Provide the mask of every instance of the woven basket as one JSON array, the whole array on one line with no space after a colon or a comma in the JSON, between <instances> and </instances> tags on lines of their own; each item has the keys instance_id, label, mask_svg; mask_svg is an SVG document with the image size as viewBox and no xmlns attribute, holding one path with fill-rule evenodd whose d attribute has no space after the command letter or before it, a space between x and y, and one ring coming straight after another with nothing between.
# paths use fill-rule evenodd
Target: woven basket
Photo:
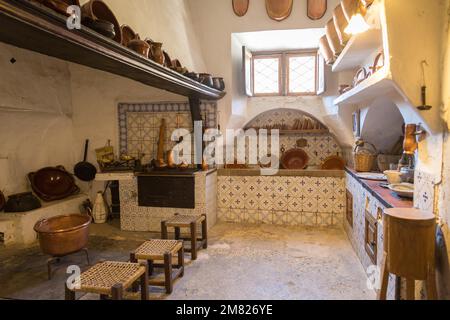
<instances>
[{"instance_id":1,"label":"woven basket","mask_svg":"<svg viewBox=\"0 0 450 320\"><path fill-rule=\"evenodd\" d=\"M377 157L377 150L376 148L373 144L365 142L369 145L374 149L374 152L369 151L371 150L361 148L360 146L356 146L353 153L355 170L358 172L371 172L374 166L374 163Z\"/></svg>"}]
</instances>

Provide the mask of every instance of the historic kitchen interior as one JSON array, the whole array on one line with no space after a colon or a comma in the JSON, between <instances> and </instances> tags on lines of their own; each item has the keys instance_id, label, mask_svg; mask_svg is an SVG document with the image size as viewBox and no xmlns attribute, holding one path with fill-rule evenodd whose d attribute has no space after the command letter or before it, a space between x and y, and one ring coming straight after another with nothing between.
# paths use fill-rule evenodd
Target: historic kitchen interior
<instances>
[{"instance_id":1,"label":"historic kitchen interior","mask_svg":"<svg viewBox=\"0 0 450 320\"><path fill-rule=\"evenodd\" d=\"M449 233L450 213L450 0L0 0L0 299L27 300L167 299L184 300L211 299L302 300L450 300ZM270 147L262 156L261 145ZM190 147L177 154L179 146ZM215 162L205 155L210 151Z\"/></svg>"}]
</instances>

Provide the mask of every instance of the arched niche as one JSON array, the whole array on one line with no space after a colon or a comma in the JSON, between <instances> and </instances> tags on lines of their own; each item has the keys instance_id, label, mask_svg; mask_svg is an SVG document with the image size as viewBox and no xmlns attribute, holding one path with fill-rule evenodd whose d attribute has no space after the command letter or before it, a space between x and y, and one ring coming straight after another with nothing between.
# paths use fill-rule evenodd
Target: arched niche
<instances>
[{"instance_id":1,"label":"arched niche","mask_svg":"<svg viewBox=\"0 0 450 320\"><path fill-rule=\"evenodd\" d=\"M405 122L404 117L395 103L388 99L379 99L366 108L361 111L361 138L375 145L379 152L385 154L392 154L392 149L404 135L403 129Z\"/></svg>"}]
</instances>

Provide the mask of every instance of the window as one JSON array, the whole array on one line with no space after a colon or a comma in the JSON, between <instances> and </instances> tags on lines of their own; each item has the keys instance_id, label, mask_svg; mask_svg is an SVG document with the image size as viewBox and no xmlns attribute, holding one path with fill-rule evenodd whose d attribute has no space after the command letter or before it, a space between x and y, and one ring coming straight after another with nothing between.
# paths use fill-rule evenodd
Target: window
<instances>
[{"instance_id":1,"label":"window","mask_svg":"<svg viewBox=\"0 0 450 320\"><path fill-rule=\"evenodd\" d=\"M320 57L316 51L300 52L284 52L265 54L255 53L251 53L244 47L244 65L246 89L246 94L250 96L276 96L299 95L316 95L324 92L323 77L323 68L320 68Z\"/></svg>"},{"instance_id":2,"label":"window","mask_svg":"<svg viewBox=\"0 0 450 320\"><path fill-rule=\"evenodd\" d=\"M281 95L281 56L277 55L270 56L258 56L253 59L253 82L254 86L253 91L255 95Z\"/></svg>"}]
</instances>

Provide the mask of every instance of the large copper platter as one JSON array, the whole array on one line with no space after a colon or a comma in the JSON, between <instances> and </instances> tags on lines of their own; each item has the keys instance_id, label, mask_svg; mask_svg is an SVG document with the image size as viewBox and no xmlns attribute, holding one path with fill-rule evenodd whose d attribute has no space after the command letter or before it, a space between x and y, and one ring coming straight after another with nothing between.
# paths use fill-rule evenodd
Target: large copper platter
<instances>
[{"instance_id":1,"label":"large copper platter","mask_svg":"<svg viewBox=\"0 0 450 320\"><path fill-rule=\"evenodd\" d=\"M309 157L306 152L302 149L298 148L294 149L291 149L284 153L281 159L281 164L284 169L298 170L302 170L306 168L308 165L309 161Z\"/></svg>"},{"instance_id":2,"label":"large copper platter","mask_svg":"<svg viewBox=\"0 0 450 320\"><path fill-rule=\"evenodd\" d=\"M290 16L292 11L293 5L293 0L266 0L266 9L268 14L270 18L277 21L281 21L284 20Z\"/></svg>"},{"instance_id":3,"label":"large copper platter","mask_svg":"<svg viewBox=\"0 0 450 320\"><path fill-rule=\"evenodd\" d=\"M67 172L62 166L58 167L50 167L44 168L36 172L30 173L28 176L33 190L39 198L45 201L50 201L61 200L79 192L81 190L76 185L73 176Z\"/></svg>"}]
</instances>

